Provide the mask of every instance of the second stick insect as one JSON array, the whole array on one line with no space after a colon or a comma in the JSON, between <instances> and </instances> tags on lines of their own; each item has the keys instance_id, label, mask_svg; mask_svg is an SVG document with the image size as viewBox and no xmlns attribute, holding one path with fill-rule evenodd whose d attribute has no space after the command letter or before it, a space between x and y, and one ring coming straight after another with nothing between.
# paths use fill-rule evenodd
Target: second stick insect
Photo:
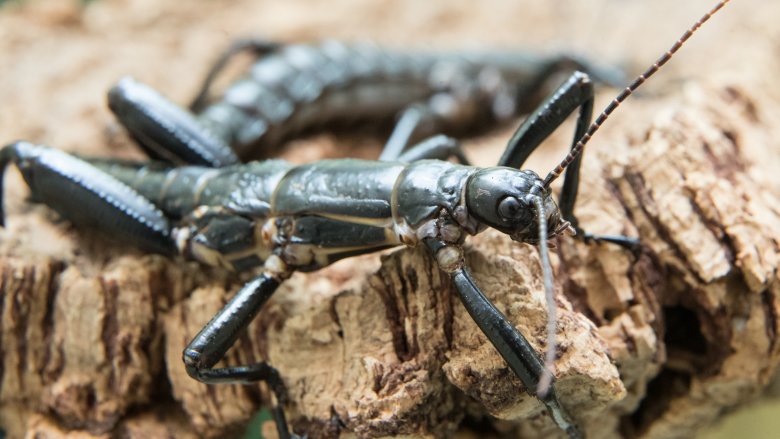
<instances>
[{"instance_id":1,"label":"second stick insect","mask_svg":"<svg viewBox=\"0 0 780 439\"><path fill-rule=\"evenodd\" d=\"M438 135L401 152L387 152L382 161L329 160L298 166L278 160L241 164L219 168L119 162L103 159L81 159L44 146L19 141L0 150L0 171L13 161L21 171L36 200L49 205L79 226L92 227L126 238L148 250L179 255L236 271L255 269L259 271L194 338L183 352L184 366L191 377L208 384L267 382L277 398L272 411L281 438L296 436L288 428L283 409L286 399L283 378L268 362L215 368L275 290L295 271L314 271L343 258L400 245L425 245L441 269L448 274L465 308L530 394L538 397L555 423L573 439L584 436L556 392L550 369L554 355L554 339L550 337L546 361L480 290L464 264L462 246L465 238L491 227L509 235L515 241L539 245L548 299L553 295L547 240L574 229L585 239L611 242L630 247L637 245L634 239L620 236L610 237L589 235L577 227L573 211L578 182L579 156L584 146L612 111L676 52L697 28L729 0L723 1L703 17L652 66L620 94L592 124L593 88L587 74L575 73L517 129L496 167L484 168L438 160L453 157L464 160L455 141ZM531 171L518 169L544 139L579 108L573 146L568 156L544 178ZM550 185L566 169L564 184L558 204L553 200Z\"/></svg>"}]
</instances>

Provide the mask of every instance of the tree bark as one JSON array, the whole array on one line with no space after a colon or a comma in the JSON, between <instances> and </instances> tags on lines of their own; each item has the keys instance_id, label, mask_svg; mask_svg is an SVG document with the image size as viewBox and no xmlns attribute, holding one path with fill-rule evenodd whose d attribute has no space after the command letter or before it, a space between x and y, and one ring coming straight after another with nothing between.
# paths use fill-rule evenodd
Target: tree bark
<instances>
[{"instance_id":1,"label":"tree bark","mask_svg":"<svg viewBox=\"0 0 780 439\"><path fill-rule=\"evenodd\" d=\"M595 141L601 146L587 152L577 210L582 225L591 232L640 236L643 250L637 256L614 246L586 244L570 238L559 239L555 264L558 355L555 372L560 399L591 437L688 437L719 414L756 397L775 372L778 362L778 244L780 240L776 140L766 123L777 106L731 86L689 85L681 97L638 101ZM136 438L158 435L219 437L240 430L268 397L263 386L205 386L188 378L181 363L181 350L241 283L223 272L139 253L86 232L76 233L43 207L32 207L17 199L11 203L0 263L1 364L0 423L14 437L106 437L120 433ZM422 249L402 249L350 259L313 274L297 274L282 286L229 355L226 364L242 364L266 358L279 369L289 389L288 416L295 432L315 438L351 432L360 437L453 436L466 418L498 435L528 437L559 434L538 401L529 396L464 310L450 284ZM546 346L546 312L537 250L490 231L468 240L466 260L480 287L541 352Z\"/></svg>"}]
</instances>

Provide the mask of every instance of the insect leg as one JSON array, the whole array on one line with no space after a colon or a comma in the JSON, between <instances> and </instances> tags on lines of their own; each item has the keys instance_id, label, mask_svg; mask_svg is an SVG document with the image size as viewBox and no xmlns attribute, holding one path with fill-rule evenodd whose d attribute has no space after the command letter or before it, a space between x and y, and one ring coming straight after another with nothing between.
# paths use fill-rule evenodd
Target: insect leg
<instances>
[{"instance_id":1,"label":"insect leg","mask_svg":"<svg viewBox=\"0 0 780 439\"><path fill-rule=\"evenodd\" d=\"M164 254L175 254L175 248L168 219L162 211L135 190L108 174L80 159L58 150L25 142L18 142L7 146L0 150L0 206L2 206L2 176L7 165L13 161L20 170L32 193L34 199L49 206L74 223L84 227L98 229L112 236L118 236L147 250ZM3 213L0 207L0 225L3 225Z\"/></svg>"},{"instance_id":2,"label":"insect leg","mask_svg":"<svg viewBox=\"0 0 780 439\"><path fill-rule=\"evenodd\" d=\"M411 143L413 139L435 134L444 126L459 126L465 123L472 123L475 115L449 114L440 107L438 112L434 107L442 104L432 101L425 103L417 103L406 108L401 114L386 144L380 160L390 160L400 155ZM540 60L535 68L535 72L530 79L526 79L502 92L494 91L489 93L508 94L506 97L515 101L515 105L519 110L527 107L529 102L539 102L539 91L545 88L546 82L560 72L578 69L589 73L598 81L614 85L622 83L623 75L621 70L598 66L576 56L568 55L560 55L546 60ZM468 108L477 105L481 112L490 111L480 99L495 100L496 96L488 96L472 95L468 97L456 97L449 92L444 94L454 98L455 102ZM509 115L499 116L494 114L499 120Z\"/></svg>"},{"instance_id":3,"label":"insect leg","mask_svg":"<svg viewBox=\"0 0 780 439\"><path fill-rule=\"evenodd\" d=\"M198 93L188 108L193 112L198 112L205 106L210 88L213 82L233 57L244 52L250 52L260 57L276 51L283 46L279 43L257 38L243 38L235 41L227 48L210 69L201 86Z\"/></svg>"},{"instance_id":4,"label":"insect leg","mask_svg":"<svg viewBox=\"0 0 780 439\"><path fill-rule=\"evenodd\" d=\"M286 401L286 389L278 371L266 362L262 362L241 366L234 366L214 368L213 366L223 358L225 354L251 322L264 304L276 290L283 280L289 277L289 273L274 275L266 271L243 286L218 314L212 318L183 351L183 360L188 374L193 378L206 384L229 383L249 384L258 381L264 381L268 384L277 402L272 410L280 438L290 438L291 434L286 423L282 407Z\"/></svg>"},{"instance_id":5,"label":"insect leg","mask_svg":"<svg viewBox=\"0 0 780 439\"><path fill-rule=\"evenodd\" d=\"M594 64L583 58L575 55L558 55L541 66L533 78L518 85L516 96L516 102L520 110L533 110L533 107L528 107L526 103L538 102L543 96L539 95L540 90L547 90L546 82L559 73L576 71L585 72L595 81L617 87L621 86L625 81L625 76L620 69Z\"/></svg>"},{"instance_id":6,"label":"insect leg","mask_svg":"<svg viewBox=\"0 0 780 439\"><path fill-rule=\"evenodd\" d=\"M425 159L432 159L445 160L451 158L455 158L460 164L469 165L468 159L466 158L459 141L451 137L443 135L436 135L425 140L415 145L397 157L388 159L389 160L396 160L404 162L412 162Z\"/></svg>"},{"instance_id":7,"label":"insect leg","mask_svg":"<svg viewBox=\"0 0 780 439\"><path fill-rule=\"evenodd\" d=\"M537 352L529 342L490 301L480 290L468 271L464 268L460 249L435 239L429 239L425 241L440 267L450 275L462 302L472 318L524 385L527 392L537 397L545 406L556 424L568 434L570 438L581 438L582 436L576 425L559 402L552 382L544 395L535 394L540 379L545 372L544 364Z\"/></svg>"},{"instance_id":8,"label":"insect leg","mask_svg":"<svg viewBox=\"0 0 780 439\"><path fill-rule=\"evenodd\" d=\"M226 142L201 124L192 113L175 104L150 87L126 77L110 90L108 96L109 106L120 122L146 151L151 157L179 164L192 164L219 167L240 163L239 159ZM227 49L211 69L191 106L195 110L203 106L207 99L211 84L234 55L246 51L252 51L260 56L277 50L282 44L256 39L244 39L236 42Z\"/></svg>"},{"instance_id":9,"label":"insect leg","mask_svg":"<svg viewBox=\"0 0 780 439\"><path fill-rule=\"evenodd\" d=\"M119 121L148 153L151 157L179 164L190 164L219 167L240 163L239 159L228 145L200 124L191 113L175 104L150 87L130 78L124 78L109 91L108 98L109 107L115 114Z\"/></svg>"},{"instance_id":10,"label":"insect leg","mask_svg":"<svg viewBox=\"0 0 780 439\"><path fill-rule=\"evenodd\" d=\"M587 75L581 72L575 72L522 123L510 140L505 151L498 163L499 166L507 166L519 168L536 148L559 127L574 110L579 108L572 148L585 133L589 127L592 116L594 99L593 84ZM574 210L578 190L581 156L578 156L566 170L563 186L559 198L559 206L562 217L570 221L580 237L587 241L600 241L613 243L634 250L640 244L636 238L616 235L596 235L586 232L580 228Z\"/></svg>"},{"instance_id":11,"label":"insect leg","mask_svg":"<svg viewBox=\"0 0 780 439\"><path fill-rule=\"evenodd\" d=\"M412 138L416 137L418 131L421 126L432 121L434 117L433 113L424 104L415 104L405 109L401 114L390 136L387 141L379 158L379 160L385 161L394 160L398 158L410 144Z\"/></svg>"},{"instance_id":12,"label":"insect leg","mask_svg":"<svg viewBox=\"0 0 780 439\"><path fill-rule=\"evenodd\" d=\"M533 151L561 125L575 109L580 108L575 133L575 143L587 129L592 117L593 103L593 84L587 74L580 72L575 72L550 96L541 103L537 108L520 126L509 141L507 147L497 165L520 168Z\"/></svg>"}]
</instances>

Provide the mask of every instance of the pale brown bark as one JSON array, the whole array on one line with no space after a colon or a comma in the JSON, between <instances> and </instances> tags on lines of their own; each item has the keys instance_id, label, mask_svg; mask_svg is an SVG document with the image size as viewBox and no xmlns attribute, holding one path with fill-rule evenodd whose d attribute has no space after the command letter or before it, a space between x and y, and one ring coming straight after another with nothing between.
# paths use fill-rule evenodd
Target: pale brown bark
<instances>
[{"instance_id":1,"label":"pale brown bark","mask_svg":"<svg viewBox=\"0 0 780 439\"><path fill-rule=\"evenodd\" d=\"M555 264L558 289L558 337L557 386L561 399L592 437L623 435L649 437L688 436L721 412L758 395L778 364L778 243L780 236L777 183L771 179L778 157L759 154L772 140L761 124L766 109L734 87L690 87L684 102L676 98L642 103L639 113L656 115L648 128L612 128L610 153L590 154L584 165L579 212L583 225L593 232L640 235L644 250L638 258L614 246L589 245L561 238ZM120 256L100 238L56 226L51 236L85 248L71 260L29 255L44 220L24 220L50 214L43 208L12 214L8 233L15 237L2 260L2 423L12 433L43 434L61 430L91 438L121 431L141 436L160 428L219 436L243 426L265 397L257 386L206 386L189 379L180 362L182 348L239 285L225 274L152 256ZM454 433L465 416L499 418L498 430L528 436L556 431L537 400L528 396L454 296L450 284L421 248L350 259L315 274L295 276L284 285L226 361L233 365L268 358L281 372L291 392L288 413L295 431L317 438L351 431L362 437L410 435L447 436ZM514 243L495 231L468 240L467 263L482 289L539 350L544 349L546 316L536 248ZM172 406L186 414L164 422L150 413Z\"/></svg>"}]
</instances>

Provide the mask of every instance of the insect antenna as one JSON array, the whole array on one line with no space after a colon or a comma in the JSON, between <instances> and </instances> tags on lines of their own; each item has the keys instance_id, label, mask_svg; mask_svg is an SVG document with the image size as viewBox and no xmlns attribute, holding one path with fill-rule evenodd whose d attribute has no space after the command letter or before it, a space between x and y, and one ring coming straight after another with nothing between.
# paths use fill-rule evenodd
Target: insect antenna
<instances>
[{"instance_id":1,"label":"insect antenna","mask_svg":"<svg viewBox=\"0 0 780 439\"><path fill-rule=\"evenodd\" d=\"M607 106L589 127L587 131L577 142L566 157L545 178L542 186L546 189L581 154L584 147L607 119L614 110L662 66L670 60L673 56L694 33L719 10L731 0L722 0L688 29L682 35L671 47L617 96ZM552 271L547 240L547 224L544 203L541 197L535 195L533 202L538 215L539 245L548 315L547 336L547 345L544 362L544 372L539 381L536 390L537 396L542 397L546 395L552 383L552 368L554 364L556 348L556 308L554 298Z\"/></svg>"},{"instance_id":2,"label":"insect antenna","mask_svg":"<svg viewBox=\"0 0 780 439\"><path fill-rule=\"evenodd\" d=\"M683 45L695 32L719 10L731 0L722 0L713 8L703 16L692 26L687 30L683 34L660 58L643 73L639 76L614 99L608 105L604 110L589 127L587 131L578 141L561 163L546 176L544 182L544 188L548 188L553 181L558 178L561 174L581 153L584 147L613 111L651 76L659 70Z\"/></svg>"},{"instance_id":3,"label":"insect antenna","mask_svg":"<svg viewBox=\"0 0 780 439\"><path fill-rule=\"evenodd\" d=\"M557 318L554 292L553 285L553 276L551 264L549 256L547 228L547 218L543 199L539 196L534 196L532 200L537 213L538 221L539 245L541 262L543 274L543 279L548 318L547 329L547 347L544 362L545 366L543 374L538 382L536 391L538 396L542 397L546 395L552 382L553 377L551 370L554 364L556 352L556 324Z\"/></svg>"}]
</instances>

